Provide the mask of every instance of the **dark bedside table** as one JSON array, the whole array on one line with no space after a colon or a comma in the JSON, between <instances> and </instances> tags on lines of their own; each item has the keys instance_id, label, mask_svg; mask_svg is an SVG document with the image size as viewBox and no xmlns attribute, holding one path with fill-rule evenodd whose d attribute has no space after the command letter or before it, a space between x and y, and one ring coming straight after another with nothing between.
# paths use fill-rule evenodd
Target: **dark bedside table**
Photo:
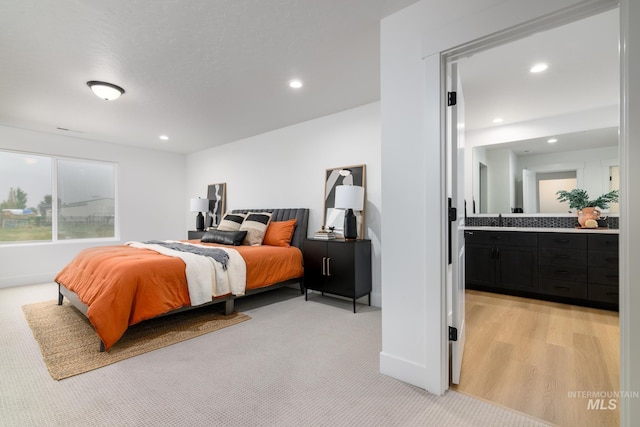
<instances>
[{"instance_id":1,"label":"dark bedside table","mask_svg":"<svg viewBox=\"0 0 640 427\"><path fill-rule=\"evenodd\" d=\"M371 258L371 240L346 241L342 240L325 240L305 239L304 244L304 275L305 299L307 299L306 290L309 289L353 299L353 311L356 312L356 299L368 295L368 302L371 306L372 277Z\"/></svg>"},{"instance_id":2,"label":"dark bedside table","mask_svg":"<svg viewBox=\"0 0 640 427\"><path fill-rule=\"evenodd\" d=\"M190 240L201 239L202 237L206 232L207 231L200 231L192 230L188 230L188 239Z\"/></svg>"}]
</instances>

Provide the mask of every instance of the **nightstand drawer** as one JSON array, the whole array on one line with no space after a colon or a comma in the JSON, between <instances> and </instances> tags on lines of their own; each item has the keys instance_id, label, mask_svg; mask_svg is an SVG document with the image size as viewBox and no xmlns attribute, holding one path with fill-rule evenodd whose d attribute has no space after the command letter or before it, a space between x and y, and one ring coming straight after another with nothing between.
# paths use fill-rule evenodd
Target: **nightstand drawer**
<instances>
[{"instance_id":1,"label":"nightstand drawer","mask_svg":"<svg viewBox=\"0 0 640 427\"><path fill-rule=\"evenodd\" d=\"M191 240L201 239L202 237L206 232L207 231L200 231L192 230L188 230L188 239Z\"/></svg>"}]
</instances>

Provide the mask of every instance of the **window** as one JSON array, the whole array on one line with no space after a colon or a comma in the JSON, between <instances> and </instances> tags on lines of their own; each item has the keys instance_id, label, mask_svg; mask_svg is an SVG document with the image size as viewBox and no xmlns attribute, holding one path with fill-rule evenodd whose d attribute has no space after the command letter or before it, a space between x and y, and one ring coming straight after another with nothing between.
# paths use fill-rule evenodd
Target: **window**
<instances>
[{"instance_id":1,"label":"window","mask_svg":"<svg viewBox=\"0 0 640 427\"><path fill-rule=\"evenodd\" d=\"M570 191L577 187L577 171L568 171L566 172L560 172L538 173L536 175L538 182L538 199L539 213L549 213L568 212L569 210L567 202L559 202L557 192L561 190Z\"/></svg>"},{"instance_id":2,"label":"window","mask_svg":"<svg viewBox=\"0 0 640 427\"><path fill-rule=\"evenodd\" d=\"M56 241L74 239L101 238L112 238L116 236L115 195L116 181L116 164L74 159L55 158L33 154L0 151L0 205L1 209L0 243Z\"/></svg>"},{"instance_id":3,"label":"window","mask_svg":"<svg viewBox=\"0 0 640 427\"><path fill-rule=\"evenodd\" d=\"M20 153L0 152L0 206L1 210L0 237L0 242L33 241L52 241L51 210L45 207L51 205L51 194L52 158Z\"/></svg>"}]
</instances>

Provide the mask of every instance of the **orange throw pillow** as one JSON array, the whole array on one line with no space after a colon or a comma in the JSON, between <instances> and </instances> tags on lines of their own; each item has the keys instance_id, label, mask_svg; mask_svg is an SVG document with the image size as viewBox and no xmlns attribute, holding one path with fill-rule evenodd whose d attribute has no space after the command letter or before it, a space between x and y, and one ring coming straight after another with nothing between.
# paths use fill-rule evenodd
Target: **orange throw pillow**
<instances>
[{"instance_id":1,"label":"orange throw pillow","mask_svg":"<svg viewBox=\"0 0 640 427\"><path fill-rule=\"evenodd\" d=\"M265 245L289 247L295 229L296 219L293 219L285 221L271 221L267 227L262 244Z\"/></svg>"}]
</instances>

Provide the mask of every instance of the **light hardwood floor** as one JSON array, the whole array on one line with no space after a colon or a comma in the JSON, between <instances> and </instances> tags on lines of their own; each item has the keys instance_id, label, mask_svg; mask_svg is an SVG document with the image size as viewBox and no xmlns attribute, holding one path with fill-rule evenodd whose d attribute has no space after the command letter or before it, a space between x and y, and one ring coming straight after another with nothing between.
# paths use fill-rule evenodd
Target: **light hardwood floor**
<instances>
[{"instance_id":1,"label":"light hardwood floor","mask_svg":"<svg viewBox=\"0 0 640 427\"><path fill-rule=\"evenodd\" d=\"M589 398L582 396L576 397L576 392L619 392L619 318L616 312L469 290L466 293L466 340L460 384L451 388L487 400L561 426L619 426L619 399L612 401L616 409L609 409L609 398L605 397L603 409L589 408Z\"/></svg>"}]
</instances>

